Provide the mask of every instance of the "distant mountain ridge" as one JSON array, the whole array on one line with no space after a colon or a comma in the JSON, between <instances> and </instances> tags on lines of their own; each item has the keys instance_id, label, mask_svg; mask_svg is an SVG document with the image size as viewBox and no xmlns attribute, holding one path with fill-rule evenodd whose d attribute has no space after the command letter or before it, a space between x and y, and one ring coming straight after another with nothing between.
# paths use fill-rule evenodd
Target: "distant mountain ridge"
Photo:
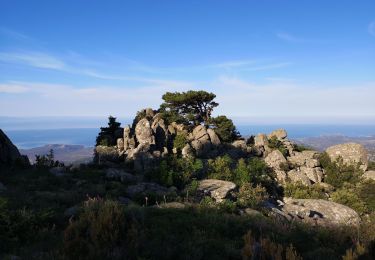
<instances>
[{"instance_id":1,"label":"distant mountain ridge","mask_svg":"<svg viewBox=\"0 0 375 260\"><path fill-rule=\"evenodd\" d=\"M81 145L77 145L55 144L50 144L29 149L20 149L20 154L27 155L31 163L35 163L35 155L44 155L48 154L51 149L54 151L54 155L55 159L66 164L73 163L81 162L82 163L91 161L93 157L93 147L88 147Z\"/></svg>"}]
</instances>

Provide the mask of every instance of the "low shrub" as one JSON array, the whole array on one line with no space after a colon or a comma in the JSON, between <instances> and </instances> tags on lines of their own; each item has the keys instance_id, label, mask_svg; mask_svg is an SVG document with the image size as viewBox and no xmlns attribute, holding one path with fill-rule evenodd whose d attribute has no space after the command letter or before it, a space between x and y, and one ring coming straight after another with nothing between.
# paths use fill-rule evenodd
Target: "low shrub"
<instances>
[{"instance_id":1,"label":"low shrub","mask_svg":"<svg viewBox=\"0 0 375 260\"><path fill-rule=\"evenodd\" d=\"M284 196L287 197L291 197L297 199L327 199L327 197L323 189L323 188L318 185L307 186L303 184L300 182L296 183L287 183L284 187Z\"/></svg>"},{"instance_id":2,"label":"low shrub","mask_svg":"<svg viewBox=\"0 0 375 260\"><path fill-rule=\"evenodd\" d=\"M246 207L253 208L258 208L258 207L261 203L269 198L269 197L265 188L259 185L258 185L254 187L249 183L245 183L240 189L238 195L237 202L238 206L246 208Z\"/></svg>"}]
</instances>

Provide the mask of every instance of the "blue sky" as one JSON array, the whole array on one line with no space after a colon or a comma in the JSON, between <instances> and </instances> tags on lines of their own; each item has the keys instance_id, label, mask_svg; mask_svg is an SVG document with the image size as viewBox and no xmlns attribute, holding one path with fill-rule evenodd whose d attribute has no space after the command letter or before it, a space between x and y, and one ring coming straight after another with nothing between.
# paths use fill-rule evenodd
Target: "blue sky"
<instances>
[{"instance_id":1,"label":"blue sky","mask_svg":"<svg viewBox=\"0 0 375 260\"><path fill-rule=\"evenodd\" d=\"M190 89L202 89L216 93L220 107L215 112L244 120L303 122L347 122L368 121L375 118L375 1L232 1L217 0L181 1L143 0L129 1L34 1L0 0L0 116L105 116L112 114L121 117L132 117L137 110L149 106L157 108L161 101L161 95L167 91L184 91Z\"/></svg>"}]
</instances>

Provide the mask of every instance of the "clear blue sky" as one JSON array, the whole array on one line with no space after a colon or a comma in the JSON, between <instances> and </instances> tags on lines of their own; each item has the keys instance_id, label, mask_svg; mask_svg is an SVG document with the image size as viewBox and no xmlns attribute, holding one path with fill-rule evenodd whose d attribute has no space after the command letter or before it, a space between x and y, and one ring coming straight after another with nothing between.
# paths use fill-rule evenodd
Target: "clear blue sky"
<instances>
[{"instance_id":1,"label":"clear blue sky","mask_svg":"<svg viewBox=\"0 0 375 260\"><path fill-rule=\"evenodd\" d=\"M341 121L375 118L375 1L316 0L312 1L235 1L231 0L165 1L148 0L126 1L34 1L0 0L0 116L69 116L74 115L103 116L111 114L121 117L132 117L135 112L145 106L157 107L164 91L182 91L190 89L204 89L216 93L220 107L216 114L227 114L232 117L285 118L296 121L323 118Z\"/></svg>"}]
</instances>

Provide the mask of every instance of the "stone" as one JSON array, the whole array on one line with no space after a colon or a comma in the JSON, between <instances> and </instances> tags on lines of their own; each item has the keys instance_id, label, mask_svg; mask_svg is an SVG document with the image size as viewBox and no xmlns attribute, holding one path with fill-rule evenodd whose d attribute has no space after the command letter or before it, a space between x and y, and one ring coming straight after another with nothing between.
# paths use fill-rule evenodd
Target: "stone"
<instances>
[{"instance_id":1,"label":"stone","mask_svg":"<svg viewBox=\"0 0 375 260\"><path fill-rule=\"evenodd\" d=\"M247 151L247 145L245 140L237 140L233 142L232 141L232 146L238 149L240 149L244 151Z\"/></svg>"},{"instance_id":2,"label":"stone","mask_svg":"<svg viewBox=\"0 0 375 260\"><path fill-rule=\"evenodd\" d=\"M282 211L294 217L294 219L299 219L303 222L313 224L325 226L354 225L358 225L360 221L360 218L357 212L350 208L346 206L330 201L318 199L298 199L284 198L285 205L283 206Z\"/></svg>"},{"instance_id":3,"label":"stone","mask_svg":"<svg viewBox=\"0 0 375 260\"><path fill-rule=\"evenodd\" d=\"M258 147L263 146L268 146L269 142L268 144L268 139L266 135L264 134L259 134L254 137L254 146Z\"/></svg>"},{"instance_id":4,"label":"stone","mask_svg":"<svg viewBox=\"0 0 375 260\"><path fill-rule=\"evenodd\" d=\"M205 140L205 141L209 140L209 135L208 135L206 127L202 125L197 125L193 130L192 134L195 140L199 140L201 141Z\"/></svg>"},{"instance_id":5,"label":"stone","mask_svg":"<svg viewBox=\"0 0 375 260\"><path fill-rule=\"evenodd\" d=\"M64 176L66 172L66 168L64 167L59 166L57 167L53 167L49 169L49 172L54 175L58 177Z\"/></svg>"},{"instance_id":6,"label":"stone","mask_svg":"<svg viewBox=\"0 0 375 260\"><path fill-rule=\"evenodd\" d=\"M153 109L151 108L146 108L145 111L146 117L151 118L153 118L155 115L155 113Z\"/></svg>"},{"instance_id":7,"label":"stone","mask_svg":"<svg viewBox=\"0 0 375 260\"><path fill-rule=\"evenodd\" d=\"M161 149L165 146L167 138L168 132L167 128L165 125L164 120L160 118L155 116L151 126L155 139L156 148L160 150Z\"/></svg>"},{"instance_id":8,"label":"stone","mask_svg":"<svg viewBox=\"0 0 375 260\"><path fill-rule=\"evenodd\" d=\"M280 166L281 163L287 163L287 161L283 155L279 150L275 150L270 153L270 155L269 153L265 159L265 162L267 165L275 170L279 170L281 169Z\"/></svg>"},{"instance_id":9,"label":"stone","mask_svg":"<svg viewBox=\"0 0 375 260\"><path fill-rule=\"evenodd\" d=\"M117 148L119 151L123 151L124 149L124 139L122 138L118 138L117 141Z\"/></svg>"},{"instance_id":10,"label":"stone","mask_svg":"<svg viewBox=\"0 0 375 260\"><path fill-rule=\"evenodd\" d=\"M270 138L275 137L279 140L285 139L287 137L287 133L285 129L279 129L275 130L268 135L268 139L272 139Z\"/></svg>"},{"instance_id":11,"label":"stone","mask_svg":"<svg viewBox=\"0 0 375 260\"><path fill-rule=\"evenodd\" d=\"M152 131L149 120L145 118L143 118L136 124L135 131L135 135L138 142L138 143L143 145L146 144L155 144L155 138Z\"/></svg>"},{"instance_id":12,"label":"stone","mask_svg":"<svg viewBox=\"0 0 375 260\"><path fill-rule=\"evenodd\" d=\"M311 168L303 166L299 168L299 169L301 173L302 174L306 176L314 183L318 183L322 182L323 176L323 170L319 167Z\"/></svg>"},{"instance_id":13,"label":"stone","mask_svg":"<svg viewBox=\"0 0 375 260\"><path fill-rule=\"evenodd\" d=\"M2 183L0 181L0 192L5 191L7 190L6 186Z\"/></svg>"},{"instance_id":14,"label":"stone","mask_svg":"<svg viewBox=\"0 0 375 260\"><path fill-rule=\"evenodd\" d=\"M175 129L172 125L168 125L168 131L171 135L175 135L176 134L176 130Z\"/></svg>"},{"instance_id":15,"label":"stone","mask_svg":"<svg viewBox=\"0 0 375 260\"><path fill-rule=\"evenodd\" d=\"M162 196L166 195L170 193L169 189L158 184L150 182L142 182L137 184L129 186L128 186L126 190L126 194L131 198L133 198L137 196L146 196L149 194L153 194L158 196Z\"/></svg>"},{"instance_id":16,"label":"stone","mask_svg":"<svg viewBox=\"0 0 375 260\"><path fill-rule=\"evenodd\" d=\"M190 145L191 144L186 144L183 148L181 152L183 158L187 158L192 157L193 153L192 149Z\"/></svg>"},{"instance_id":17,"label":"stone","mask_svg":"<svg viewBox=\"0 0 375 260\"><path fill-rule=\"evenodd\" d=\"M369 171L366 171L362 176L362 178L369 180L375 180L375 171L373 170Z\"/></svg>"},{"instance_id":18,"label":"stone","mask_svg":"<svg viewBox=\"0 0 375 260\"><path fill-rule=\"evenodd\" d=\"M311 182L309 178L303 173L300 171L296 169L292 169L294 170L290 170L287 174L288 179L293 183L296 183L301 182L302 184L307 186L311 186Z\"/></svg>"},{"instance_id":19,"label":"stone","mask_svg":"<svg viewBox=\"0 0 375 260\"><path fill-rule=\"evenodd\" d=\"M106 170L106 179L111 180L119 181L123 183L128 183L137 181L135 176L120 169L113 168L109 168L107 169Z\"/></svg>"},{"instance_id":20,"label":"stone","mask_svg":"<svg viewBox=\"0 0 375 260\"><path fill-rule=\"evenodd\" d=\"M221 142L219 138L215 132L214 130L209 128L208 130L207 128L207 132L209 136L210 140L213 145L217 146L221 144Z\"/></svg>"},{"instance_id":21,"label":"stone","mask_svg":"<svg viewBox=\"0 0 375 260\"><path fill-rule=\"evenodd\" d=\"M368 157L366 149L361 144L353 143L344 143L346 144L341 144L333 146L330 147L326 149L326 152L329 156L332 161L335 161L337 158L341 157L343 159L343 163L349 165L355 165L360 164L360 168L364 171L366 171L368 166Z\"/></svg>"},{"instance_id":22,"label":"stone","mask_svg":"<svg viewBox=\"0 0 375 260\"><path fill-rule=\"evenodd\" d=\"M246 208L245 210L244 208L244 212L246 215L253 216L262 216L264 215L260 212L256 210L250 208Z\"/></svg>"},{"instance_id":23,"label":"stone","mask_svg":"<svg viewBox=\"0 0 375 260\"><path fill-rule=\"evenodd\" d=\"M294 152L294 154L286 159L291 163L296 166L306 166L311 168L320 166L318 159L319 153L315 151L304 151L300 152Z\"/></svg>"},{"instance_id":24,"label":"stone","mask_svg":"<svg viewBox=\"0 0 375 260\"><path fill-rule=\"evenodd\" d=\"M207 195L211 197L217 202L222 202L228 195L228 194L236 188L236 184L233 183L233 182L214 179L207 179L199 182L198 188L198 192L202 193L203 195Z\"/></svg>"},{"instance_id":25,"label":"stone","mask_svg":"<svg viewBox=\"0 0 375 260\"><path fill-rule=\"evenodd\" d=\"M0 130L0 165L3 164L11 164L17 161L18 161L27 165L29 164L29 160L22 156L19 151L18 149L11 141L1 129Z\"/></svg>"}]
</instances>

